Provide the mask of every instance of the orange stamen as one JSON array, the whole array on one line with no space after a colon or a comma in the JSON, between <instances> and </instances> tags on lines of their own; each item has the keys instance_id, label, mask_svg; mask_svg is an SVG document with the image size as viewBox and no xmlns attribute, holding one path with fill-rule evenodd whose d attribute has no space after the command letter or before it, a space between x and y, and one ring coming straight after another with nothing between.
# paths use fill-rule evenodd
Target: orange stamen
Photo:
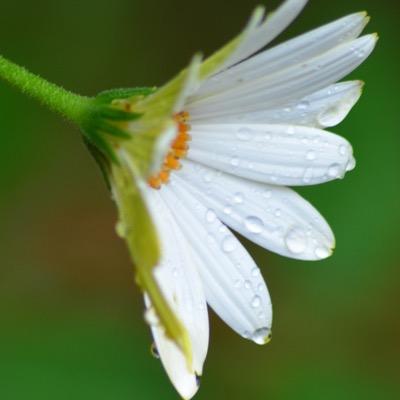
<instances>
[{"instance_id":1,"label":"orange stamen","mask_svg":"<svg viewBox=\"0 0 400 400\"><path fill-rule=\"evenodd\" d=\"M149 186L155 189L160 189L162 185L168 183L171 170L177 170L181 168L181 164L180 159L186 157L189 147L187 142L191 140L191 137L188 133L191 127L187 123L189 119L189 113L185 112L181 112L174 115L174 119L177 123L178 131L177 135L171 145L171 149L165 157L161 171L157 174L149 178L148 181Z\"/></svg>"}]
</instances>

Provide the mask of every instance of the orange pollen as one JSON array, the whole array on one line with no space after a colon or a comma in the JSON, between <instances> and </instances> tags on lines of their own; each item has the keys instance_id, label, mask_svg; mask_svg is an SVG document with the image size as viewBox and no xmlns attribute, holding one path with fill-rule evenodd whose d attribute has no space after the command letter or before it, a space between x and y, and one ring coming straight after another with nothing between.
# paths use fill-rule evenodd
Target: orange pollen
<instances>
[{"instance_id":1,"label":"orange pollen","mask_svg":"<svg viewBox=\"0 0 400 400\"><path fill-rule=\"evenodd\" d=\"M163 162L161 170L156 174L148 179L148 185L154 189L160 189L162 185L168 183L170 174L171 171L181 169L181 164L180 159L186 157L189 148L188 143L191 139L191 136L187 133L190 129L190 125L187 123L189 119L189 113L185 112L181 112L174 115L174 119L177 125L178 129L177 135L173 141L170 149Z\"/></svg>"}]
</instances>

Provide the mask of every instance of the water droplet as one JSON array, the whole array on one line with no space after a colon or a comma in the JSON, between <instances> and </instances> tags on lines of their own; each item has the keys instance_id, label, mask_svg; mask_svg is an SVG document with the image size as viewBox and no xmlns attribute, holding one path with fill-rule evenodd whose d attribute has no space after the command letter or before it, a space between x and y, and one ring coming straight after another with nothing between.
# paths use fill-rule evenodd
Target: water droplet
<instances>
[{"instance_id":1,"label":"water droplet","mask_svg":"<svg viewBox=\"0 0 400 400\"><path fill-rule=\"evenodd\" d=\"M341 168L340 164L336 163L335 163L331 165L330 165L328 169L328 176L332 177L333 178L337 178L341 177Z\"/></svg>"},{"instance_id":2,"label":"water droplet","mask_svg":"<svg viewBox=\"0 0 400 400\"><path fill-rule=\"evenodd\" d=\"M304 173L303 178L303 182L307 184L310 183L313 177L313 169L311 168L307 168Z\"/></svg>"},{"instance_id":3,"label":"water droplet","mask_svg":"<svg viewBox=\"0 0 400 400\"><path fill-rule=\"evenodd\" d=\"M318 117L318 121L321 126L325 127L329 127L334 126L338 124L342 121L343 117L345 114L344 110L340 110L337 106L333 106L321 112L319 116Z\"/></svg>"},{"instance_id":4,"label":"water droplet","mask_svg":"<svg viewBox=\"0 0 400 400\"><path fill-rule=\"evenodd\" d=\"M345 156L347 156L349 152L349 147L346 145L340 145L338 149L340 155Z\"/></svg>"},{"instance_id":5,"label":"water droplet","mask_svg":"<svg viewBox=\"0 0 400 400\"><path fill-rule=\"evenodd\" d=\"M215 174L214 172L209 171L207 172L203 175L203 179L206 183L210 183L214 178Z\"/></svg>"},{"instance_id":6,"label":"water droplet","mask_svg":"<svg viewBox=\"0 0 400 400\"><path fill-rule=\"evenodd\" d=\"M233 197L233 202L236 204L242 204L244 200L244 197L242 193L238 192L239 193L235 193Z\"/></svg>"},{"instance_id":7,"label":"water droplet","mask_svg":"<svg viewBox=\"0 0 400 400\"><path fill-rule=\"evenodd\" d=\"M254 216L249 216L244 220L245 227L249 232L255 234L259 234L263 231L264 225L263 221L259 218Z\"/></svg>"},{"instance_id":8,"label":"water droplet","mask_svg":"<svg viewBox=\"0 0 400 400\"><path fill-rule=\"evenodd\" d=\"M219 232L221 233L225 233L229 232L228 228L224 225L221 225L219 228Z\"/></svg>"},{"instance_id":9,"label":"water droplet","mask_svg":"<svg viewBox=\"0 0 400 400\"><path fill-rule=\"evenodd\" d=\"M260 274L260 272L258 268L253 268L251 274L253 277L258 277Z\"/></svg>"},{"instance_id":10,"label":"water droplet","mask_svg":"<svg viewBox=\"0 0 400 400\"><path fill-rule=\"evenodd\" d=\"M233 252L236 248L236 242L233 236L231 235L229 235L224 238L222 242L222 250L227 253L229 253Z\"/></svg>"},{"instance_id":11,"label":"water droplet","mask_svg":"<svg viewBox=\"0 0 400 400\"><path fill-rule=\"evenodd\" d=\"M260 307L261 303L261 298L257 295L255 296L254 296L251 302L251 304L252 308L256 308Z\"/></svg>"},{"instance_id":12,"label":"water droplet","mask_svg":"<svg viewBox=\"0 0 400 400\"><path fill-rule=\"evenodd\" d=\"M271 332L269 328L265 327L263 327L253 332L253 333L251 336L251 338L256 344L263 345L267 343L271 340Z\"/></svg>"},{"instance_id":13,"label":"water droplet","mask_svg":"<svg viewBox=\"0 0 400 400\"><path fill-rule=\"evenodd\" d=\"M266 199L270 199L272 196L272 192L268 190L269 191L265 191L263 194L263 195Z\"/></svg>"},{"instance_id":14,"label":"water droplet","mask_svg":"<svg viewBox=\"0 0 400 400\"><path fill-rule=\"evenodd\" d=\"M318 259L324 259L330 256L331 255L331 251L326 247L317 247L315 250L315 254Z\"/></svg>"},{"instance_id":15,"label":"water droplet","mask_svg":"<svg viewBox=\"0 0 400 400\"><path fill-rule=\"evenodd\" d=\"M346 166L346 171L350 171L354 169L356 165L356 161L354 157L351 157L348 162Z\"/></svg>"},{"instance_id":16,"label":"water droplet","mask_svg":"<svg viewBox=\"0 0 400 400\"><path fill-rule=\"evenodd\" d=\"M225 206L223 210L223 211L226 215L230 215L232 212L232 207L228 206Z\"/></svg>"},{"instance_id":17,"label":"water droplet","mask_svg":"<svg viewBox=\"0 0 400 400\"><path fill-rule=\"evenodd\" d=\"M307 101L301 101L297 106L298 109L301 110L307 110L310 105L311 104Z\"/></svg>"},{"instance_id":18,"label":"water droplet","mask_svg":"<svg viewBox=\"0 0 400 400\"><path fill-rule=\"evenodd\" d=\"M257 287L257 291L260 292L264 290L264 285L261 283L259 283Z\"/></svg>"},{"instance_id":19,"label":"water droplet","mask_svg":"<svg viewBox=\"0 0 400 400\"><path fill-rule=\"evenodd\" d=\"M148 325L153 326L158 326L159 324L159 319L154 308L153 307L149 307L151 308L146 309L144 315L145 320Z\"/></svg>"},{"instance_id":20,"label":"water droplet","mask_svg":"<svg viewBox=\"0 0 400 400\"><path fill-rule=\"evenodd\" d=\"M213 223L216 219L217 217L215 213L212 209L208 209L206 213L206 221L209 223Z\"/></svg>"},{"instance_id":21,"label":"water droplet","mask_svg":"<svg viewBox=\"0 0 400 400\"><path fill-rule=\"evenodd\" d=\"M295 133L295 129L294 126L290 126L286 129L286 133L292 135Z\"/></svg>"},{"instance_id":22,"label":"water droplet","mask_svg":"<svg viewBox=\"0 0 400 400\"><path fill-rule=\"evenodd\" d=\"M243 127L239 128L236 135L239 140L246 141L250 139L251 137L252 131L250 128L246 127Z\"/></svg>"},{"instance_id":23,"label":"water droplet","mask_svg":"<svg viewBox=\"0 0 400 400\"><path fill-rule=\"evenodd\" d=\"M249 339L251 336L249 331L245 331L242 335L245 339Z\"/></svg>"},{"instance_id":24,"label":"water droplet","mask_svg":"<svg viewBox=\"0 0 400 400\"><path fill-rule=\"evenodd\" d=\"M199 387L201 383L201 376L196 374L195 376L196 382L197 387Z\"/></svg>"},{"instance_id":25,"label":"water droplet","mask_svg":"<svg viewBox=\"0 0 400 400\"><path fill-rule=\"evenodd\" d=\"M230 162L232 166L237 167L239 164L239 158L237 157L232 157L230 161Z\"/></svg>"},{"instance_id":26,"label":"water droplet","mask_svg":"<svg viewBox=\"0 0 400 400\"><path fill-rule=\"evenodd\" d=\"M316 152L312 150L311 150L306 153L306 159L310 161L312 161L316 159Z\"/></svg>"},{"instance_id":27,"label":"water droplet","mask_svg":"<svg viewBox=\"0 0 400 400\"><path fill-rule=\"evenodd\" d=\"M276 209L274 214L275 214L276 217L280 217L282 214L280 209Z\"/></svg>"},{"instance_id":28,"label":"water droplet","mask_svg":"<svg viewBox=\"0 0 400 400\"><path fill-rule=\"evenodd\" d=\"M290 229L285 238L285 243L290 252L294 254L299 254L303 253L306 249L307 245L307 239L306 234L303 229L298 228L297 228Z\"/></svg>"},{"instance_id":29,"label":"water droplet","mask_svg":"<svg viewBox=\"0 0 400 400\"><path fill-rule=\"evenodd\" d=\"M154 342L151 344L150 351L151 353L154 358L159 359L160 359L160 356L156 345Z\"/></svg>"},{"instance_id":30,"label":"water droplet","mask_svg":"<svg viewBox=\"0 0 400 400\"><path fill-rule=\"evenodd\" d=\"M247 289L251 289L252 286L250 281L248 280L247 279L244 283L245 288Z\"/></svg>"}]
</instances>

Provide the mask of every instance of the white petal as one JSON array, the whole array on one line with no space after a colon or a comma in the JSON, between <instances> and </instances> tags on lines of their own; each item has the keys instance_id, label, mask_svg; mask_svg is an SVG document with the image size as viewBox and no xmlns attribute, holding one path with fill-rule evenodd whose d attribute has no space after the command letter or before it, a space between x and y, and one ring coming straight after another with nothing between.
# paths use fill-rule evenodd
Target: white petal
<instances>
[{"instance_id":1,"label":"white petal","mask_svg":"<svg viewBox=\"0 0 400 400\"><path fill-rule=\"evenodd\" d=\"M223 320L237 332L244 337L248 338L259 344L265 343L268 339L270 332L272 320L272 306L266 285L256 265L245 249L230 231L218 220L213 211L208 209L189 192L185 188L185 183L177 179L177 174L172 174L170 183L161 189L163 197L168 198L168 204L172 205L171 209L198 259L199 271L208 303Z\"/></svg>"},{"instance_id":2,"label":"white petal","mask_svg":"<svg viewBox=\"0 0 400 400\"><path fill-rule=\"evenodd\" d=\"M369 19L365 12L359 12L342 18L304 34L252 57L249 59L221 73L216 77L203 83L200 89L192 99L192 102L230 88L230 87L241 85L243 81L247 81L278 72L293 65L297 65L316 56L318 56L340 44L351 40L357 38L362 31Z\"/></svg>"},{"instance_id":3,"label":"white petal","mask_svg":"<svg viewBox=\"0 0 400 400\"><path fill-rule=\"evenodd\" d=\"M159 356L168 375L172 383L182 398L187 399L191 399L196 393L198 389L198 382L195 373L189 371L186 360L183 354L176 344L165 336L162 328L155 326L151 326L152 333L156 349L155 350ZM147 313L151 313L151 304L146 297Z\"/></svg>"},{"instance_id":4,"label":"white petal","mask_svg":"<svg viewBox=\"0 0 400 400\"><path fill-rule=\"evenodd\" d=\"M202 115L200 118L195 115L191 115L191 120L193 124L226 123L264 123L287 124L302 125L321 128L334 126L340 123L347 115L359 99L361 95L363 84L361 81L348 81L334 84L303 98L298 101L290 102L283 107L281 107L252 112L240 113L235 112L230 114L216 115ZM259 109L258 104L255 104L255 110Z\"/></svg>"},{"instance_id":5,"label":"white petal","mask_svg":"<svg viewBox=\"0 0 400 400\"><path fill-rule=\"evenodd\" d=\"M159 355L169 377L180 394L185 398L190 398L197 390L197 376L201 375L204 361L207 353L209 334L207 307L200 277L199 277L193 256L187 243L168 208L157 190L149 189L147 197L149 202L149 207L154 218L161 242L162 258L160 263L155 269L154 274L162 292L178 318L188 331L191 342L193 355L193 365L189 366L181 350L170 340L165 336L163 328L156 324L152 324L151 328Z\"/></svg>"},{"instance_id":6,"label":"white petal","mask_svg":"<svg viewBox=\"0 0 400 400\"><path fill-rule=\"evenodd\" d=\"M175 174L180 185L186 184L192 194L214 211L223 222L250 240L267 249L287 257L305 260L316 260L325 258L330 255L335 244L333 234L329 226L320 214L304 199L291 189L282 187L257 183L232 176L185 160L182 170Z\"/></svg>"},{"instance_id":7,"label":"white petal","mask_svg":"<svg viewBox=\"0 0 400 400\"><path fill-rule=\"evenodd\" d=\"M343 177L346 171L353 169L355 165L351 146L344 138L329 132L314 128L288 125L250 124L212 124L208 125L192 124L192 137L188 158L192 160L238 176L261 182L289 186L300 186L317 184Z\"/></svg>"},{"instance_id":8,"label":"white petal","mask_svg":"<svg viewBox=\"0 0 400 400\"><path fill-rule=\"evenodd\" d=\"M250 79L239 86L235 85L212 96L190 103L186 108L190 113L198 118L206 114L211 115L227 115L235 112L244 113L251 111L261 111L267 108L275 108L286 104L292 100L296 100L322 89L327 86L338 81L360 65L371 53L377 40L377 36L372 34L357 39L340 45L327 52L300 63L291 65L275 73L264 75L256 79Z\"/></svg>"},{"instance_id":9,"label":"white petal","mask_svg":"<svg viewBox=\"0 0 400 400\"><path fill-rule=\"evenodd\" d=\"M227 61L224 65L225 69L245 59L258 51L264 47L285 30L288 25L294 20L301 11L307 2L307 0L286 0L279 8L267 16L267 17L263 23L255 27L250 31L248 33L246 38Z\"/></svg>"}]
</instances>

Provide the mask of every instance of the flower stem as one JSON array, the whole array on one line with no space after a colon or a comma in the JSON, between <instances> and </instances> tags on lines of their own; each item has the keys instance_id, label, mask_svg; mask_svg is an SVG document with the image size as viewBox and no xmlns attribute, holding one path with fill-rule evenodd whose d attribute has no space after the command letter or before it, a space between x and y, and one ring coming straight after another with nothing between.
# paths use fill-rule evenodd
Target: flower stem
<instances>
[{"instance_id":1,"label":"flower stem","mask_svg":"<svg viewBox=\"0 0 400 400\"><path fill-rule=\"evenodd\" d=\"M91 102L90 98L78 95L68 91L30 72L23 67L17 65L1 56L0 57L0 78L2 78L25 93L36 99L53 111L57 112L67 119L75 123L80 124L84 121L88 114L88 110Z\"/></svg>"}]
</instances>

